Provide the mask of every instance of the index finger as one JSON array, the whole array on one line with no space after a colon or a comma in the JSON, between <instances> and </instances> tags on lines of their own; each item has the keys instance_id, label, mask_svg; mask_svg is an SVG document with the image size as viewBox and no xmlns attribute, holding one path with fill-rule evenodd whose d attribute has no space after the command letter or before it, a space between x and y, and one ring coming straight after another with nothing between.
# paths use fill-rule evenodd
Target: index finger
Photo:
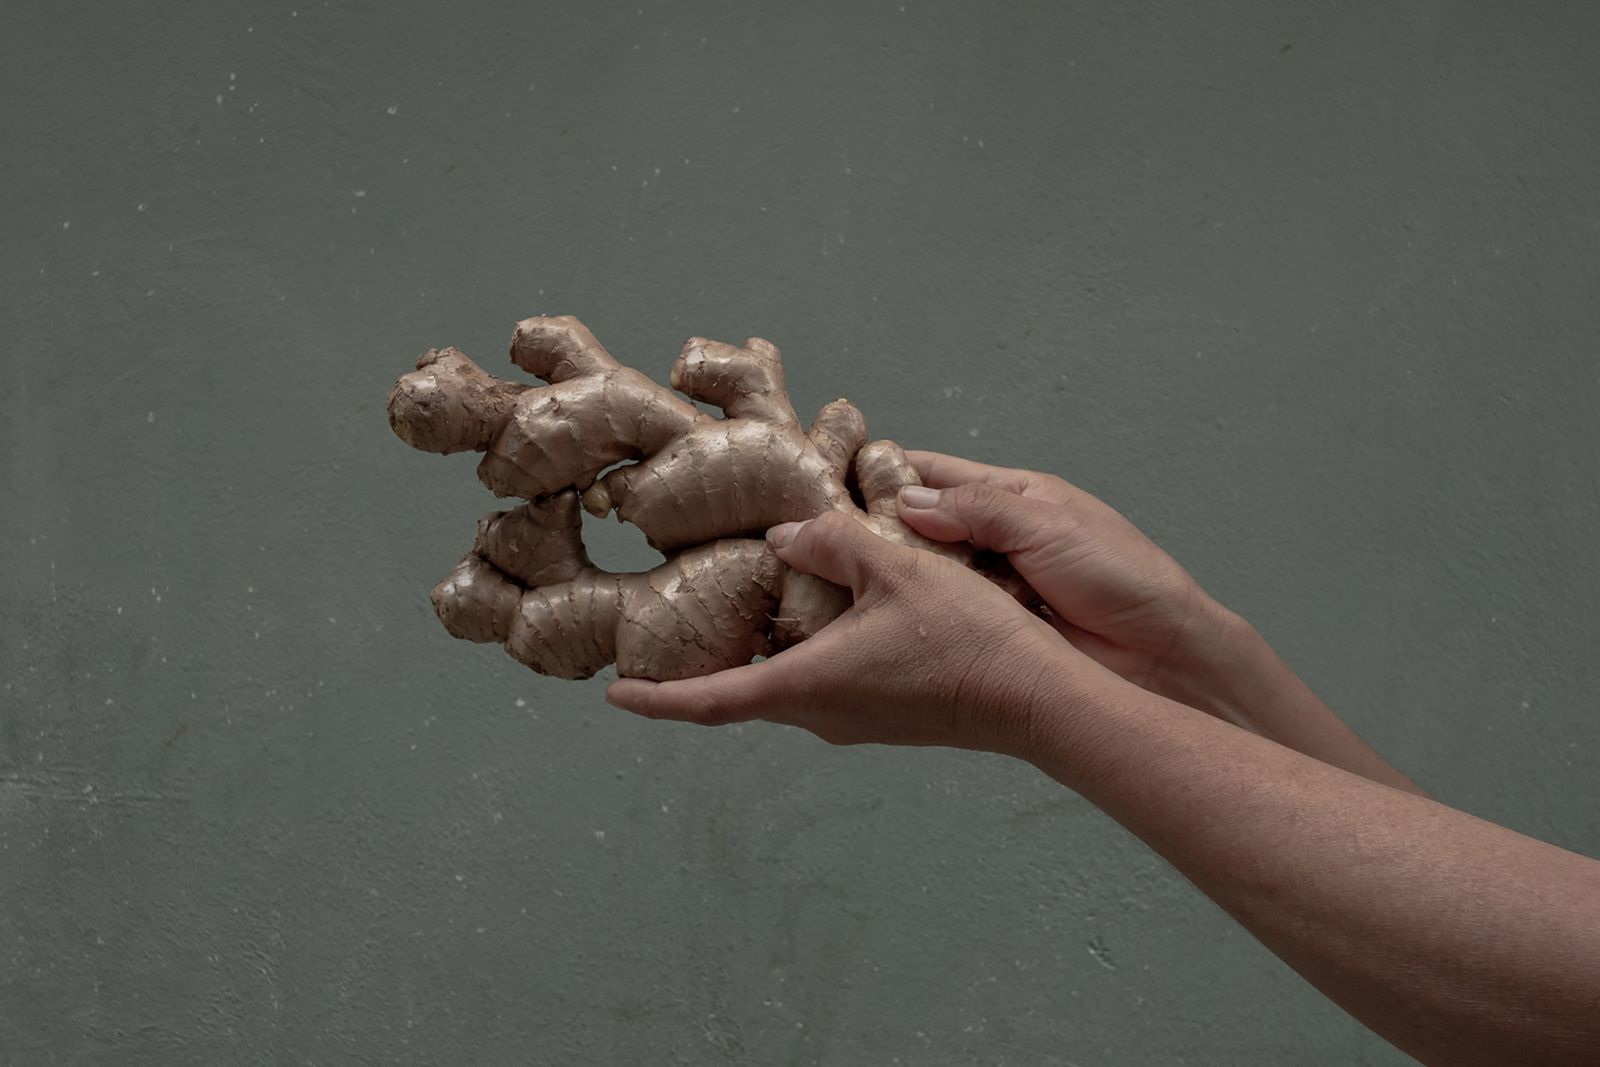
<instances>
[{"instance_id":1,"label":"index finger","mask_svg":"<svg viewBox=\"0 0 1600 1067\"><path fill-rule=\"evenodd\" d=\"M908 449L905 454L925 485L931 488L942 489L970 483L984 483L1022 496L1059 501L1067 494L1053 491L1047 477L1031 471L993 466L938 452Z\"/></svg>"}]
</instances>

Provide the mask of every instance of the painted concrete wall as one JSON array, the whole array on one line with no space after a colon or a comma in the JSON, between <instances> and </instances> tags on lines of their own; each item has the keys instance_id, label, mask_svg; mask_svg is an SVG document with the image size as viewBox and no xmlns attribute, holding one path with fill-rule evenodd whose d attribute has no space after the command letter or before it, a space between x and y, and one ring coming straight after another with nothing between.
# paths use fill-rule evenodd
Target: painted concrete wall
<instances>
[{"instance_id":1,"label":"painted concrete wall","mask_svg":"<svg viewBox=\"0 0 1600 1067\"><path fill-rule=\"evenodd\" d=\"M1399 1063L1402 1058L1333 1009L1114 824L1020 764L942 751L841 750L760 724L713 733L633 720L600 703L601 684L552 684L441 632L425 598L491 504L470 463L409 453L384 425L385 388L423 348L451 342L497 366L514 319L539 311L579 313L621 356L664 375L682 336L767 334L785 348L802 410L848 392L878 431L912 444L1063 472L1120 506L1246 616L1384 753L1451 803L1582 852L1599 853L1600 540L1600 86L1595 5L1434 3L1404 5L843 3L412 4L286 0L269 4L43 4L8 9L0 65L6 339L0 425L0 1056L5 1064L423 1063L1076 1064ZM642 562L638 540L600 531L603 560Z\"/></svg>"}]
</instances>

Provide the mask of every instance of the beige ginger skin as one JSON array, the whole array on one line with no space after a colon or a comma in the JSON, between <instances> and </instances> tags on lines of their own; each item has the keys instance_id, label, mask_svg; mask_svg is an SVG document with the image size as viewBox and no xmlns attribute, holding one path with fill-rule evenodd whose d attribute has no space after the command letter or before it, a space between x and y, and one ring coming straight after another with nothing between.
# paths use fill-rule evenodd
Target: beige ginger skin
<instances>
[{"instance_id":1,"label":"beige ginger skin","mask_svg":"<svg viewBox=\"0 0 1600 1067\"><path fill-rule=\"evenodd\" d=\"M778 348L757 337L738 347L695 337L686 342L670 373L674 389L725 412L719 419L612 357L577 319L534 317L518 324L511 347L512 362L549 383L539 387L495 378L453 347L429 352L392 388L387 409L394 432L414 448L439 453L482 451L478 477L494 494L528 502L480 521L474 548L432 592L435 610L450 633L464 639L502 644L513 657L542 674L582 679L615 662L619 675L663 680L698 676L749 662L811 635L849 606L849 591L784 566L760 536L769 526L837 511L852 516L882 537L971 562L969 550L926 540L899 521L894 501L901 486L921 484L903 452L891 441L867 443L864 417L848 400L835 400L804 430L789 401ZM611 513L637 526L669 558L649 572L618 574L594 567L582 546L580 505L594 515ZM858 505L847 482L852 472L864 506Z\"/></svg>"}]
</instances>

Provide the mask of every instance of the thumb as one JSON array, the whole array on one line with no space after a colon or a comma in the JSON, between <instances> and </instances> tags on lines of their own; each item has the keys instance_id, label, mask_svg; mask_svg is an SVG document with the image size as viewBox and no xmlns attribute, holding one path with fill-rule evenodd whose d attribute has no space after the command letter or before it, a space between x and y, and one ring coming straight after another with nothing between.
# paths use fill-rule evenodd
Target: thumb
<instances>
[{"instance_id":1,"label":"thumb","mask_svg":"<svg viewBox=\"0 0 1600 1067\"><path fill-rule=\"evenodd\" d=\"M915 486L902 487L898 499L899 518L919 533L931 539L945 542L968 541L978 548L1008 554L1028 551L1061 534L1063 526L1073 525L1061 505L1025 497L983 482L971 482L943 489Z\"/></svg>"},{"instance_id":2,"label":"thumb","mask_svg":"<svg viewBox=\"0 0 1600 1067\"><path fill-rule=\"evenodd\" d=\"M781 560L797 570L849 588L857 598L888 570L902 565L902 554L914 554L915 550L890 543L869 530L861 521L839 512L828 512L806 522L781 524L768 531L768 540Z\"/></svg>"}]
</instances>

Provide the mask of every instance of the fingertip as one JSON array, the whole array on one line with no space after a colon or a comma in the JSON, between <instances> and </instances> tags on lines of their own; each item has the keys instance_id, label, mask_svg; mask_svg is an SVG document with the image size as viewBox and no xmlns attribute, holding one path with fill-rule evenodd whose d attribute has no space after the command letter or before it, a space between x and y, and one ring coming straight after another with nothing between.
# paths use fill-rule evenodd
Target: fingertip
<instances>
[{"instance_id":1,"label":"fingertip","mask_svg":"<svg viewBox=\"0 0 1600 1067\"><path fill-rule=\"evenodd\" d=\"M904 508L924 510L934 508L939 504L941 495L938 489L922 485L907 485L901 487L898 494L899 503Z\"/></svg>"},{"instance_id":2,"label":"fingertip","mask_svg":"<svg viewBox=\"0 0 1600 1067\"><path fill-rule=\"evenodd\" d=\"M608 685L605 695L605 701L610 705L635 714L642 714L652 692L660 683L646 679L634 678L620 678Z\"/></svg>"},{"instance_id":3,"label":"fingertip","mask_svg":"<svg viewBox=\"0 0 1600 1067\"><path fill-rule=\"evenodd\" d=\"M901 520L922 536L941 542L955 542L968 540L971 535L970 529L957 518L936 507L919 507L906 503L903 497L898 502L898 514Z\"/></svg>"},{"instance_id":4,"label":"fingertip","mask_svg":"<svg viewBox=\"0 0 1600 1067\"><path fill-rule=\"evenodd\" d=\"M775 548L780 549L789 545L800 531L806 524L805 522L785 522L777 525L769 529L766 534L767 541Z\"/></svg>"}]
</instances>

